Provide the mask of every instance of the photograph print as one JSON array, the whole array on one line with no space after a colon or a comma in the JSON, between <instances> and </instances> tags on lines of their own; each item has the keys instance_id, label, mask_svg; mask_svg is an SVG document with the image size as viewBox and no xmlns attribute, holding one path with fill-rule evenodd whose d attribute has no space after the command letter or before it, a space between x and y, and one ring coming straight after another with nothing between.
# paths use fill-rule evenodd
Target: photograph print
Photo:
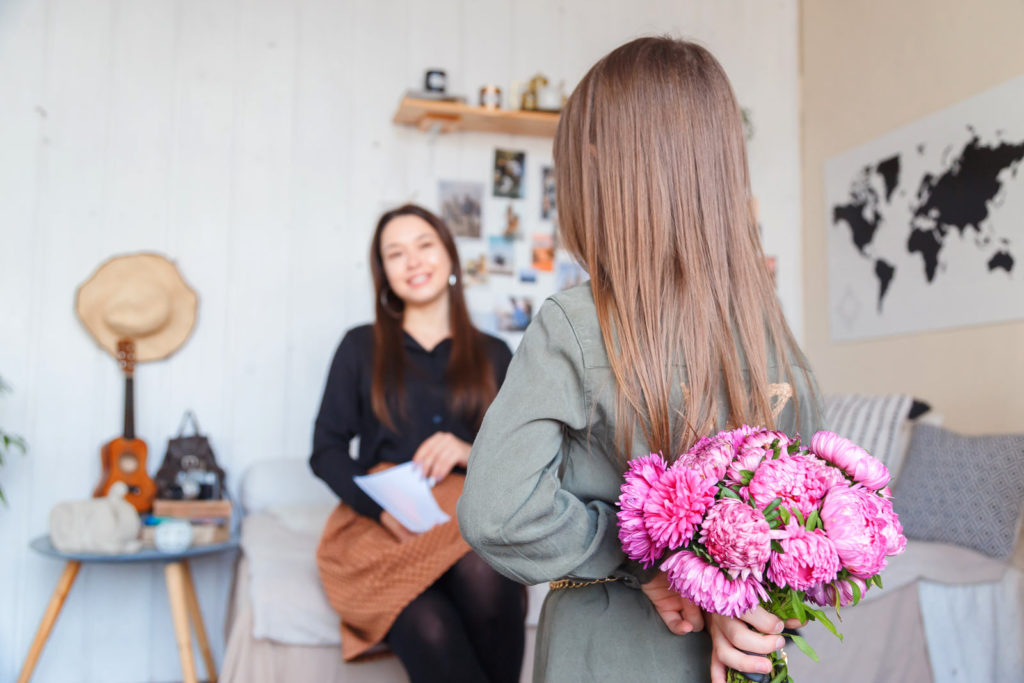
<instances>
[{"instance_id":1,"label":"photograph print","mask_svg":"<svg viewBox=\"0 0 1024 683\"><path fill-rule=\"evenodd\" d=\"M493 195L498 197L523 198L523 178L525 170L525 152L501 149L495 149Z\"/></svg>"},{"instance_id":2,"label":"photograph print","mask_svg":"<svg viewBox=\"0 0 1024 683\"><path fill-rule=\"evenodd\" d=\"M481 212L484 194L484 184L479 182L453 181L441 180L439 184L441 215L455 236L479 238L482 232Z\"/></svg>"}]
</instances>

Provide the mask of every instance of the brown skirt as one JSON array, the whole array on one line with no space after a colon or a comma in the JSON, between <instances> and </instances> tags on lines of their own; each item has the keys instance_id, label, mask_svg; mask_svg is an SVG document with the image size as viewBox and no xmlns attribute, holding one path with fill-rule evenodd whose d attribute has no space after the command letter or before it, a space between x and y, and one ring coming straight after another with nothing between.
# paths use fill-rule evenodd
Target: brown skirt
<instances>
[{"instance_id":1,"label":"brown skirt","mask_svg":"<svg viewBox=\"0 0 1024 683\"><path fill-rule=\"evenodd\" d=\"M346 661L354 660L383 639L402 610L432 584L471 549L460 535L456 519L455 508L464 483L464 475L451 474L432 489L435 500L452 519L402 543L376 521L356 513L349 505L341 504L329 516L317 552L317 560L324 591L341 618L342 655Z\"/></svg>"}]
</instances>

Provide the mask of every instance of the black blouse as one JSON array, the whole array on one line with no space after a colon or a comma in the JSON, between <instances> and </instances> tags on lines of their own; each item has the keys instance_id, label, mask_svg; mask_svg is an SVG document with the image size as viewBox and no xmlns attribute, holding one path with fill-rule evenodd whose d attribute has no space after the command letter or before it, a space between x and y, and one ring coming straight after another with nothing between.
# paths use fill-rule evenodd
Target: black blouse
<instances>
[{"instance_id":1,"label":"black blouse","mask_svg":"<svg viewBox=\"0 0 1024 683\"><path fill-rule=\"evenodd\" d=\"M315 426L310 464L314 473L326 482L339 497L361 514L378 520L382 509L354 483L353 477L365 474L374 465L381 462L403 463L409 461L423 441L436 432L449 432L470 444L476 436L475 421L451 412L447 404L447 383L445 375L451 353L451 339L443 340L429 352L407 333L403 333L405 360L403 377L406 399L406 419L393 410L397 431L390 430L379 421L372 410L371 390L374 337L372 324L352 328L342 340L333 359ZM508 346L500 339L484 334L485 349L491 361L498 387L503 381L511 356ZM355 435L360 438L358 457L354 460L349 453L349 443Z\"/></svg>"}]
</instances>

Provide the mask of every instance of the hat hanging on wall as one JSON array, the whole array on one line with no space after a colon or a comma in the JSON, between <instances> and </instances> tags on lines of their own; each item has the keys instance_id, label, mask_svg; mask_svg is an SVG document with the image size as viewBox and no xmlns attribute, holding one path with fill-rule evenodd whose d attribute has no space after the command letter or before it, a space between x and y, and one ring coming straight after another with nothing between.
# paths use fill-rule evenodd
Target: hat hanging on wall
<instances>
[{"instance_id":1,"label":"hat hanging on wall","mask_svg":"<svg viewBox=\"0 0 1024 683\"><path fill-rule=\"evenodd\" d=\"M151 253L140 253L115 257L102 264L89 279L78 288L76 295L76 312L81 321L100 346L116 358L118 340L131 339L135 344L135 357L137 362L160 360L169 356L183 345L193 330L196 320L198 296L187 284L174 264L162 255Z\"/></svg>"}]
</instances>

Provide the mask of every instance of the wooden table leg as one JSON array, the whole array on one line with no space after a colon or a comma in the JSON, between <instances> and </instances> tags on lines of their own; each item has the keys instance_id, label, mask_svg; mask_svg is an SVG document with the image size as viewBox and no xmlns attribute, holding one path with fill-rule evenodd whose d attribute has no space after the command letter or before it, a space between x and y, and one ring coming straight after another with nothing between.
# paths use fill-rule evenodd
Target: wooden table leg
<instances>
[{"instance_id":1,"label":"wooden table leg","mask_svg":"<svg viewBox=\"0 0 1024 683\"><path fill-rule=\"evenodd\" d=\"M68 561L59 580L55 590L45 611L19 676L18 683L27 683L30 679L39 657L76 577L81 565L80 561Z\"/></svg>"},{"instance_id":2,"label":"wooden table leg","mask_svg":"<svg viewBox=\"0 0 1024 683\"><path fill-rule=\"evenodd\" d=\"M204 662L209 683L216 683L217 679L216 665L212 653L203 621L190 567L188 560L183 560L184 570L183 574L185 582L186 596L189 612L198 643Z\"/></svg>"},{"instance_id":3,"label":"wooden table leg","mask_svg":"<svg viewBox=\"0 0 1024 683\"><path fill-rule=\"evenodd\" d=\"M179 655L181 663L184 683L198 683L190 635L190 630L188 612L186 581L185 576L187 572L185 564L180 561L166 563L165 569L165 577Z\"/></svg>"}]
</instances>

